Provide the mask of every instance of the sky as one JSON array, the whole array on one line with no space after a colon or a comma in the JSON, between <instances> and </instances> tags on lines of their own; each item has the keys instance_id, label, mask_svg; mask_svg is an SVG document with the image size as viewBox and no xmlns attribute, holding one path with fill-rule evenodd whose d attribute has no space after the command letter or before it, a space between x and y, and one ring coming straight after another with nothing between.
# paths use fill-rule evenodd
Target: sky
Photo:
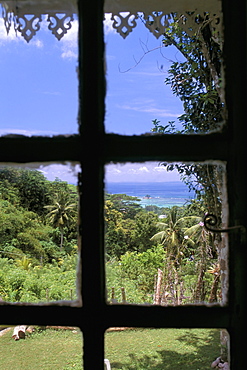
<instances>
[{"instance_id":1,"label":"sky","mask_svg":"<svg viewBox=\"0 0 247 370\"><path fill-rule=\"evenodd\" d=\"M70 134L77 132L78 92L78 83L76 71L77 61L77 40L78 22L74 21L71 30L59 42L48 29L46 19L41 24L41 28L29 43L12 29L8 36L1 18L0 19L0 46L1 50L0 57L1 85L5 87L1 89L1 101L0 134L15 133L29 136L34 135L54 135L63 133Z\"/></svg>"},{"instance_id":2,"label":"sky","mask_svg":"<svg viewBox=\"0 0 247 370\"><path fill-rule=\"evenodd\" d=\"M0 135L12 133L30 136L35 135L44 135L71 134L78 133L77 115L78 111L78 80L77 76L78 56L77 38L78 34L78 20L73 20L71 29L59 42L48 28L45 15L41 24L41 28L28 44L12 27L8 35L1 17L0 20L0 68L1 74ZM141 22L125 40L113 29L111 19L106 15L105 26L106 64L107 68L106 75L107 85L105 127L107 133L112 132L125 135L141 134L152 131L152 120L156 119L165 125L169 121L176 121L177 117L183 113L182 104L172 93L170 86L166 86L164 82L171 61L182 61L182 56L172 47L162 47L162 38L157 40ZM163 176L164 181L173 181L180 179L176 173L168 173L157 163L146 163L138 164L128 163L120 166L110 164L106 170L106 178L108 182L121 181L134 181L161 181L159 176ZM51 180L59 176L74 182L75 176L68 165L61 164L50 165L42 168L43 173Z\"/></svg>"},{"instance_id":3,"label":"sky","mask_svg":"<svg viewBox=\"0 0 247 370\"><path fill-rule=\"evenodd\" d=\"M150 32L140 20L139 20L135 29L124 39L111 27L105 27L105 37L107 68L106 75L107 79L106 113L105 126L106 132L112 132L125 135L142 134L150 132L153 126L152 121L157 118L164 126L170 121L177 121L177 117L183 113L182 103L178 98L173 95L170 87L164 83L167 76L171 61L184 61L183 57L173 46L169 47L162 47L162 37L157 40ZM111 24L108 17L106 23Z\"/></svg>"}]
</instances>

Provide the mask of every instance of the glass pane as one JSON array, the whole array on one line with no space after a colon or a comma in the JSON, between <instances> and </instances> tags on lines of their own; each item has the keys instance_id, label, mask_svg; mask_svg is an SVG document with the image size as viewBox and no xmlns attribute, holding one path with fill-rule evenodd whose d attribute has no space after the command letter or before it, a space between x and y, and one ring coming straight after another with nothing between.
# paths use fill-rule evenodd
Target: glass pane
<instances>
[{"instance_id":1,"label":"glass pane","mask_svg":"<svg viewBox=\"0 0 247 370\"><path fill-rule=\"evenodd\" d=\"M121 7L125 10L120 14L121 4L116 8L106 2L105 9L105 37L107 73L106 71L107 85L105 126L107 132L128 135L150 133L206 133L221 129L225 118L224 88L222 70L222 59L223 37L221 29L222 23L220 8L215 10L198 8L194 11L183 9L170 7L164 2L160 2L154 10L160 10L159 12L150 10L150 6L138 2L139 8L132 3ZM215 1L215 7L220 6L220 2Z\"/></svg>"},{"instance_id":2,"label":"glass pane","mask_svg":"<svg viewBox=\"0 0 247 370\"><path fill-rule=\"evenodd\" d=\"M3 301L12 302L27 302L32 303L56 301L76 301L78 305L81 299L77 292L76 273L78 258L77 226L78 220L77 214L78 210L77 177L80 165L73 163L47 163L41 164L29 163L22 166L0 166L0 233L1 237L0 248L0 296Z\"/></svg>"},{"instance_id":3,"label":"glass pane","mask_svg":"<svg viewBox=\"0 0 247 370\"><path fill-rule=\"evenodd\" d=\"M1 2L0 6L4 16L0 20L0 37L1 57L0 61L1 77L1 104L0 135L13 134L19 134L28 136L35 135L42 135L73 134L78 132L77 122L78 108L78 83L76 70L78 55L77 45L78 29L77 10L73 8L70 1L66 2L53 8L53 2L40 2L27 1L18 3L18 8L15 8L14 1L7 5Z\"/></svg>"},{"instance_id":4,"label":"glass pane","mask_svg":"<svg viewBox=\"0 0 247 370\"><path fill-rule=\"evenodd\" d=\"M122 303L134 303L163 305L206 304L225 304L227 300L228 282L228 250L227 237L222 233L215 233L213 229L219 229L227 227L227 200L225 182L225 170L223 164L218 164L195 163L196 164L143 162L139 163L107 164L105 172L105 238L107 293L107 300L109 304ZM214 225L209 226L213 220Z\"/></svg>"},{"instance_id":5,"label":"glass pane","mask_svg":"<svg viewBox=\"0 0 247 370\"><path fill-rule=\"evenodd\" d=\"M79 328L75 327L51 326L35 326L29 325L11 326L7 327L0 324L1 359L1 365L2 369L11 369L16 370L23 368L30 370L35 368L40 369L82 369L82 349L83 341L82 334Z\"/></svg>"},{"instance_id":6,"label":"glass pane","mask_svg":"<svg viewBox=\"0 0 247 370\"><path fill-rule=\"evenodd\" d=\"M222 329L172 329L128 328L109 328L105 335L105 356L110 363L112 369L146 369L144 370L153 369L177 369L181 368L186 370L197 369L206 369L210 368L210 364L216 368L218 364L223 365L229 364L228 356L229 340L229 336L226 330Z\"/></svg>"}]
</instances>

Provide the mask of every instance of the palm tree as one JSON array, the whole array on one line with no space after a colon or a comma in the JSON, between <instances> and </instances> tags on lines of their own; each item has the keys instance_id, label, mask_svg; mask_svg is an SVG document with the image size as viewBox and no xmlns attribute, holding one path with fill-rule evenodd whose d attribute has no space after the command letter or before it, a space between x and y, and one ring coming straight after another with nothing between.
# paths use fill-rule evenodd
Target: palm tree
<instances>
[{"instance_id":1,"label":"palm tree","mask_svg":"<svg viewBox=\"0 0 247 370\"><path fill-rule=\"evenodd\" d=\"M165 246L167 253L167 257L174 261L174 265L179 265L183 255L183 251L185 247L185 245L191 242L191 238L186 238L186 234L184 232L186 223L189 221L194 221L198 224L199 221L201 221L201 217L195 216L179 217L178 212L178 207L172 207L171 211L168 217L168 223L161 222L157 223L157 227L161 230L152 237L151 240L159 242Z\"/></svg>"},{"instance_id":2,"label":"palm tree","mask_svg":"<svg viewBox=\"0 0 247 370\"><path fill-rule=\"evenodd\" d=\"M163 244L166 250L166 263L164 276L166 280L165 290L169 290L173 298L174 304L179 302L178 292L178 288L182 281L179 275L179 269L181 265L185 247L193 241L184 234L185 226L189 221L193 221L197 223L201 220L201 217L195 216L179 217L178 211L178 207L173 207L169 215L167 223L160 222L156 225L161 230L152 237L151 240L161 242L159 243Z\"/></svg>"},{"instance_id":3,"label":"palm tree","mask_svg":"<svg viewBox=\"0 0 247 370\"><path fill-rule=\"evenodd\" d=\"M64 237L64 228L70 224L73 219L73 217L76 213L76 208L77 204L75 203L70 203L69 195L67 193L63 192L58 192L60 193L56 193L53 202L53 204L45 206L45 208L49 210L49 214L48 212L47 217L48 218L53 227L58 227L60 232L61 237L60 242L60 250L62 250Z\"/></svg>"},{"instance_id":4,"label":"palm tree","mask_svg":"<svg viewBox=\"0 0 247 370\"><path fill-rule=\"evenodd\" d=\"M208 267L208 263L213 257L213 243L212 234L204 228L204 224L202 221L197 224L185 230L185 234L195 241L195 245L197 245L197 254L199 259L197 267L198 275L196 284L194 292L194 302L202 302L205 300L206 294L204 283L205 279L205 273L208 272L213 273L215 277L209 299L209 302L217 301L217 291L220 279L219 264L217 264L217 268L213 268L207 271Z\"/></svg>"},{"instance_id":5,"label":"palm tree","mask_svg":"<svg viewBox=\"0 0 247 370\"><path fill-rule=\"evenodd\" d=\"M185 234L192 239L195 240L194 244L197 245L197 253L199 258L198 267L197 265L198 275L197 280L195 288L193 295L193 300L196 302L204 302L206 294L205 290L204 281L205 274L207 267L207 258L209 246L208 241L209 232L203 227L204 225L202 221L195 225L185 230Z\"/></svg>"}]
</instances>

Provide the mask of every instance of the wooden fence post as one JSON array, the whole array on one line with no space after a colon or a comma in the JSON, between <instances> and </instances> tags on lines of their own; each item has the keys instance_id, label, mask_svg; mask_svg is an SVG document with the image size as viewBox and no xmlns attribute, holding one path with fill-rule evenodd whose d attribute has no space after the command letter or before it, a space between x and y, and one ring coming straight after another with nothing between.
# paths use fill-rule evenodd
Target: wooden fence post
<instances>
[{"instance_id":1,"label":"wooden fence post","mask_svg":"<svg viewBox=\"0 0 247 370\"><path fill-rule=\"evenodd\" d=\"M154 304L159 305L161 302L161 295L160 297L161 288L163 273L161 269L158 269L158 275L155 294L154 300Z\"/></svg>"},{"instance_id":2,"label":"wooden fence post","mask_svg":"<svg viewBox=\"0 0 247 370\"><path fill-rule=\"evenodd\" d=\"M122 299L122 303L126 303L126 296L125 289L123 286L121 289Z\"/></svg>"}]
</instances>

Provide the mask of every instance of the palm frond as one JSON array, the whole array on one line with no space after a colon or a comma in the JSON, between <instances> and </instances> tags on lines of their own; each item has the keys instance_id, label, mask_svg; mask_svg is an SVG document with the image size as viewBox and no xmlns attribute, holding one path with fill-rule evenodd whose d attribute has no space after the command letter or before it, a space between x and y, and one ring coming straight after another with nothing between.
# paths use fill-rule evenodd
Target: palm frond
<instances>
[{"instance_id":1,"label":"palm frond","mask_svg":"<svg viewBox=\"0 0 247 370\"><path fill-rule=\"evenodd\" d=\"M198 223L202 220L201 217L195 216L185 216L187 217L183 217L178 220L177 220L176 224L183 224L188 221L193 221Z\"/></svg>"},{"instance_id":2,"label":"palm frond","mask_svg":"<svg viewBox=\"0 0 247 370\"><path fill-rule=\"evenodd\" d=\"M197 233L197 231L201 229L201 225L199 224L195 224L197 225L194 225L184 230L184 234L187 235L191 236L192 235Z\"/></svg>"},{"instance_id":3,"label":"palm frond","mask_svg":"<svg viewBox=\"0 0 247 370\"><path fill-rule=\"evenodd\" d=\"M161 222L159 222L155 225L161 230L166 230L169 225L165 223Z\"/></svg>"},{"instance_id":4,"label":"palm frond","mask_svg":"<svg viewBox=\"0 0 247 370\"><path fill-rule=\"evenodd\" d=\"M166 236L166 232L165 231L161 231L157 233L150 238L151 241L157 241L163 243L164 240Z\"/></svg>"}]
</instances>

